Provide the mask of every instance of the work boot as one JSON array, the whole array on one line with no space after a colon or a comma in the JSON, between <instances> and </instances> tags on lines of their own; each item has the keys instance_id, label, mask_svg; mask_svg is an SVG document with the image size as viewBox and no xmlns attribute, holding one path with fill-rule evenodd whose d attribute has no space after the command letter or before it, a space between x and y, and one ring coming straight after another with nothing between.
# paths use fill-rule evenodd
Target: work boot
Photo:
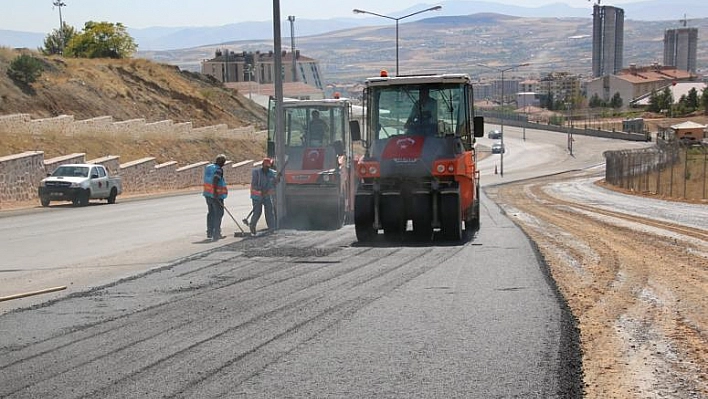
<instances>
[{"instance_id":1,"label":"work boot","mask_svg":"<svg viewBox=\"0 0 708 399\"><path fill-rule=\"evenodd\" d=\"M255 225L250 225L249 228L250 226L250 231L252 235L256 235L256 229Z\"/></svg>"}]
</instances>

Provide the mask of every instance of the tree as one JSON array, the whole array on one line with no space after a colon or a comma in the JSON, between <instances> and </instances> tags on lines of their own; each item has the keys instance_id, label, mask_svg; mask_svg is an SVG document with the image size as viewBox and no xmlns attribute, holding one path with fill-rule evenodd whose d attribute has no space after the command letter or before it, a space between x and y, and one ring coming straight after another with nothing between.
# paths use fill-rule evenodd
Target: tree
<instances>
[{"instance_id":1,"label":"tree","mask_svg":"<svg viewBox=\"0 0 708 399\"><path fill-rule=\"evenodd\" d=\"M8 77L15 81L28 85L36 81L41 75L44 69L42 63L36 58L30 55L22 54L11 61L7 73Z\"/></svg>"},{"instance_id":2,"label":"tree","mask_svg":"<svg viewBox=\"0 0 708 399\"><path fill-rule=\"evenodd\" d=\"M85 23L84 29L81 33L77 34L68 42L64 52L66 56L85 58L128 58L132 56L137 49L137 45L132 37L128 34L125 26L120 23L98 22L90 21Z\"/></svg>"},{"instance_id":3,"label":"tree","mask_svg":"<svg viewBox=\"0 0 708 399\"><path fill-rule=\"evenodd\" d=\"M660 105L662 110L671 110L672 107L674 103L674 100L673 95L671 91L667 85L662 92L659 97L660 101Z\"/></svg>"},{"instance_id":4,"label":"tree","mask_svg":"<svg viewBox=\"0 0 708 399\"><path fill-rule=\"evenodd\" d=\"M590 99L588 104L590 108L599 108L604 107L606 106L605 102L601 99L599 97L597 93L594 93Z\"/></svg>"},{"instance_id":5,"label":"tree","mask_svg":"<svg viewBox=\"0 0 708 399\"><path fill-rule=\"evenodd\" d=\"M661 111L660 101L658 93L654 90L652 90L652 91L649 98L649 102L648 111L657 113Z\"/></svg>"},{"instance_id":6,"label":"tree","mask_svg":"<svg viewBox=\"0 0 708 399\"><path fill-rule=\"evenodd\" d=\"M622 107L623 103L623 101L619 92L616 92L610 101L610 106L615 109L618 109Z\"/></svg>"},{"instance_id":7,"label":"tree","mask_svg":"<svg viewBox=\"0 0 708 399\"><path fill-rule=\"evenodd\" d=\"M41 50L43 54L48 55L62 54L63 50L67 44L76 34L75 28L63 22L62 30L56 29L46 36L43 46L40 50Z\"/></svg>"},{"instance_id":8,"label":"tree","mask_svg":"<svg viewBox=\"0 0 708 399\"><path fill-rule=\"evenodd\" d=\"M701 102L704 109L704 114L708 115L708 87L707 87L702 90Z\"/></svg>"},{"instance_id":9,"label":"tree","mask_svg":"<svg viewBox=\"0 0 708 399\"><path fill-rule=\"evenodd\" d=\"M650 94L649 103L649 112L661 112L670 110L674 102L672 93L667 85L660 93L654 91Z\"/></svg>"},{"instance_id":10,"label":"tree","mask_svg":"<svg viewBox=\"0 0 708 399\"><path fill-rule=\"evenodd\" d=\"M695 87L690 89L688 93L687 100L687 104L691 111L694 111L699 108L699 102L697 90L696 91Z\"/></svg>"}]
</instances>

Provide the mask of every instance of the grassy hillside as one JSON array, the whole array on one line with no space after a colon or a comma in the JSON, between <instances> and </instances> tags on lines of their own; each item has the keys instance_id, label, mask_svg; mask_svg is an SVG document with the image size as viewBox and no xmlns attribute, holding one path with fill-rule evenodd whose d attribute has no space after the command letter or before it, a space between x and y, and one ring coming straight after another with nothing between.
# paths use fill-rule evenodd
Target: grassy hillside
<instances>
[{"instance_id":1,"label":"grassy hillside","mask_svg":"<svg viewBox=\"0 0 708 399\"><path fill-rule=\"evenodd\" d=\"M33 119L72 114L78 120L109 115L118 121L142 118L149 122L172 120L176 123L189 122L195 127L225 124L232 128L254 126L256 130L265 129L266 110L239 94L225 89L218 83L199 74L181 71L176 67L140 59L113 60L109 59L69 59L58 57L45 57L34 53L43 63L44 71L40 78L29 87L13 82L6 74L9 64L19 53L14 50L0 47L0 115L29 114ZM224 152L235 160L262 156L265 143L236 138L228 140L210 138L179 140L169 137L148 137L138 140L97 137L87 141L55 134L47 134L42 137L22 137L9 132L0 131L0 156L31 150L43 150L47 158L73 152L86 152L88 159L105 155L106 148L111 148L111 154L120 155L122 162L154 155L161 162L173 160L181 164L212 159L215 153Z\"/></svg>"}]
</instances>

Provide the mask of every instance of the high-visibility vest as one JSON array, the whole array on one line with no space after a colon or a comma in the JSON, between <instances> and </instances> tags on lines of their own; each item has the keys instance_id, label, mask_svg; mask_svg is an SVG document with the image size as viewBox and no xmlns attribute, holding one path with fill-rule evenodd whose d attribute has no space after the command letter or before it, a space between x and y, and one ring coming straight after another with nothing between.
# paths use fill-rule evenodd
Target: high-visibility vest
<instances>
[{"instance_id":1,"label":"high-visibility vest","mask_svg":"<svg viewBox=\"0 0 708 399\"><path fill-rule=\"evenodd\" d=\"M225 180L222 175L218 180L216 186L213 185L213 181L217 170L221 168L215 164L209 164L205 169L203 187L203 195L206 197L214 198L216 193L216 198L224 199L228 196L228 191Z\"/></svg>"},{"instance_id":2,"label":"high-visibility vest","mask_svg":"<svg viewBox=\"0 0 708 399\"><path fill-rule=\"evenodd\" d=\"M252 170L252 178L250 192L252 200L260 200L273 194L275 186L276 174L272 168L268 170L267 174L260 168L256 168Z\"/></svg>"}]
</instances>

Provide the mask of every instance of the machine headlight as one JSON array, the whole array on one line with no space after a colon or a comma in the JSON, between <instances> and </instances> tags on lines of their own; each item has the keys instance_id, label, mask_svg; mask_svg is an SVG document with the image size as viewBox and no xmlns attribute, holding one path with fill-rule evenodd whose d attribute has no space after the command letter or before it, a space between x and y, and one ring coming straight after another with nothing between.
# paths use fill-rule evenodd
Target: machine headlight
<instances>
[{"instance_id":1,"label":"machine headlight","mask_svg":"<svg viewBox=\"0 0 708 399\"><path fill-rule=\"evenodd\" d=\"M376 173L378 172L376 166L370 166L369 169L369 173L372 175L378 174Z\"/></svg>"},{"instance_id":2,"label":"machine headlight","mask_svg":"<svg viewBox=\"0 0 708 399\"><path fill-rule=\"evenodd\" d=\"M455 168L453 164L449 164L447 168L449 173L454 173Z\"/></svg>"},{"instance_id":3,"label":"machine headlight","mask_svg":"<svg viewBox=\"0 0 708 399\"><path fill-rule=\"evenodd\" d=\"M330 180L330 175L326 174L324 175L323 176L323 181L325 182L329 182Z\"/></svg>"},{"instance_id":4,"label":"machine headlight","mask_svg":"<svg viewBox=\"0 0 708 399\"><path fill-rule=\"evenodd\" d=\"M439 173L443 173L445 170L445 166L442 164L438 164L436 169L437 169L438 174Z\"/></svg>"}]
</instances>

